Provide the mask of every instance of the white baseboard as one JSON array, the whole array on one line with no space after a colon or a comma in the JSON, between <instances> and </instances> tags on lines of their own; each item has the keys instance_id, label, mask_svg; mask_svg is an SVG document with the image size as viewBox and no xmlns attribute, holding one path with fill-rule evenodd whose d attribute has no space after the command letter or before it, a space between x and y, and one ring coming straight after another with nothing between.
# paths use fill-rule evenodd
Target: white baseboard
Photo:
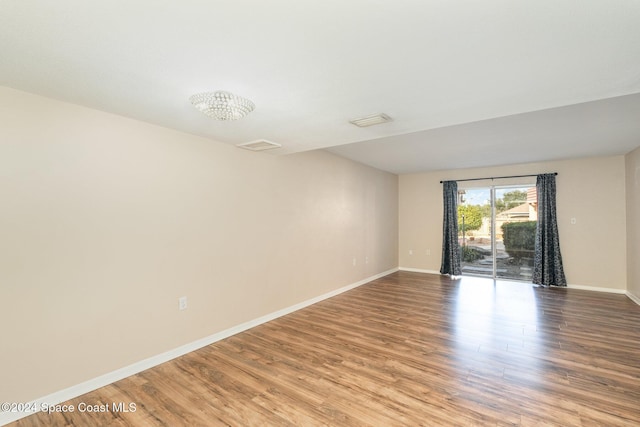
<instances>
[{"instance_id":1,"label":"white baseboard","mask_svg":"<svg viewBox=\"0 0 640 427\"><path fill-rule=\"evenodd\" d=\"M626 296L632 300L634 302L639 305L640 305L640 298L628 291L625 292Z\"/></svg>"},{"instance_id":2,"label":"white baseboard","mask_svg":"<svg viewBox=\"0 0 640 427\"><path fill-rule=\"evenodd\" d=\"M442 274L438 271L422 269L411 268L405 267L399 267L398 269L399 271L403 271L421 273L433 274L437 275L441 275Z\"/></svg>"},{"instance_id":3,"label":"white baseboard","mask_svg":"<svg viewBox=\"0 0 640 427\"><path fill-rule=\"evenodd\" d=\"M365 284L369 282L397 271L398 267L386 271L316 297L241 324L158 355L143 360L122 368L29 402L26 407L42 409L48 405L54 405L77 397L143 371L196 350L259 325L291 313ZM0 426L7 424L30 415L35 412L0 412Z\"/></svg>"},{"instance_id":4,"label":"white baseboard","mask_svg":"<svg viewBox=\"0 0 640 427\"><path fill-rule=\"evenodd\" d=\"M640 298L636 296L627 290L597 287L578 285L568 285L567 287L571 289L578 289L592 291L610 293L627 295L626 296L630 299L637 304L640 305Z\"/></svg>"},{"instance_id":5,"label":"white baseboard","mask_svg":"<svg viewBox=\"0 0 640 427\"><path fill-rule=\"evenodd\" d=\"M609 293L622 294L626 294L626 290L622 289L607 288L601 287L586 286L582 285L568 284L567 287L569 289L575 289L592 291L599 292Z\"/></svg>"}]
</instances>

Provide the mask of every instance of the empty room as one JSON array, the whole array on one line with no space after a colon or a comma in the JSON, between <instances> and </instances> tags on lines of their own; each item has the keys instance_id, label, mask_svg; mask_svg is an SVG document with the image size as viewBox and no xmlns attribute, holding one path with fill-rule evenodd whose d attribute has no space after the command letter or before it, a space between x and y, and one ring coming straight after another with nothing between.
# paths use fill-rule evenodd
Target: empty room
<instances>
[{"instance_id":1,"label":"empty room","mask_svg":"<svg viewBox=\"0 0 640 427\"><path fill-rule=\"evenodd\" d=\"M143 0L105 2L6 0L0 2L0 325L0 426L634 426L640 424L640 21L640 3L633 1L315 1L154 2Z\"/></svg>"}]
</instances>

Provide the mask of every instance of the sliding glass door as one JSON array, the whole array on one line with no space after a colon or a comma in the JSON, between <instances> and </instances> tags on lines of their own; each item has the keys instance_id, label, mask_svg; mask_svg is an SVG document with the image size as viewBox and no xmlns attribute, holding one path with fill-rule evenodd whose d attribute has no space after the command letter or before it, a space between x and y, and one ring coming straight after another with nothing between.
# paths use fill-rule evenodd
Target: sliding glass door
<instances>
[{"instance_id":1,"label":"sliding glass door","mask_svg":"<svg viewBox=\"0 0 640 427\"><path fill-rule=\"evenodd\" d=\"M462 273L466 275L477 275L496 278L530 281L532 276L534 246L537 215L536 185L520 185L518 186L498 186L467 188L458 190L458 223Z\"/></svg>"}]
</instances>

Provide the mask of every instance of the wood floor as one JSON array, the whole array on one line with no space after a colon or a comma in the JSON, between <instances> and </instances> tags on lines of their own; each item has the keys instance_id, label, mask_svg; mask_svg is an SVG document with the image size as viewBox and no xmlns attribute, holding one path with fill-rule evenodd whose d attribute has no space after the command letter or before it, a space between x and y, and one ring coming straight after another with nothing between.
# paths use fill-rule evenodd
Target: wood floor
<instances>
[{"instance_id":1,"label":"wood floor","mask_svg":"<svg viewBox=\"0 0 640 427\"><path fill-rule=\"evenodd\" d=\"M577 290L536 288L526 284L469 278L453 281L436 275L397 272L358 288L224 340L66 403L70 404L109 405L109 413L36 414L16 422L13 426L103 426L318 426L640 426L640 307L624 296ZM112 403L135 404L135 412L113 412Z\"/></svg>"}]
</instances>

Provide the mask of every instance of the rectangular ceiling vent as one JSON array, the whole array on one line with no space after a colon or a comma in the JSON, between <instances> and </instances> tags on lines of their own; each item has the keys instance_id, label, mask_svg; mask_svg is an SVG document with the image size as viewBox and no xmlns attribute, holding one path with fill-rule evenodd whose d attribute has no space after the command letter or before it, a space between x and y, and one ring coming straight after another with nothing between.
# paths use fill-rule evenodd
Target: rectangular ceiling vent
<instances>
[{"instance_id":1,"label":"rectangular ceiling vent","mask_svg":"<svg viewBox=\"0 0 640 427\"><path fill-rule=\"evenodd\" d=\"M266 140L258 140L254 141L244 143L238 144L237 143L237 147L253 151L260 151L279 148L281 147L281 144L276 143Z\"/></svg>"},{"instance_id":2,"label":"rectangular ceiling vent","mask_svg":"<svg viewBox=\"0 0 640 427\"><path fill-rule=\"evenodd\" d=\"M383 113L379 113L365 117L351 120L349 122L359 127L366 127L392 121L392 118L387 115Z\"/></svg>"}]
</instances>

